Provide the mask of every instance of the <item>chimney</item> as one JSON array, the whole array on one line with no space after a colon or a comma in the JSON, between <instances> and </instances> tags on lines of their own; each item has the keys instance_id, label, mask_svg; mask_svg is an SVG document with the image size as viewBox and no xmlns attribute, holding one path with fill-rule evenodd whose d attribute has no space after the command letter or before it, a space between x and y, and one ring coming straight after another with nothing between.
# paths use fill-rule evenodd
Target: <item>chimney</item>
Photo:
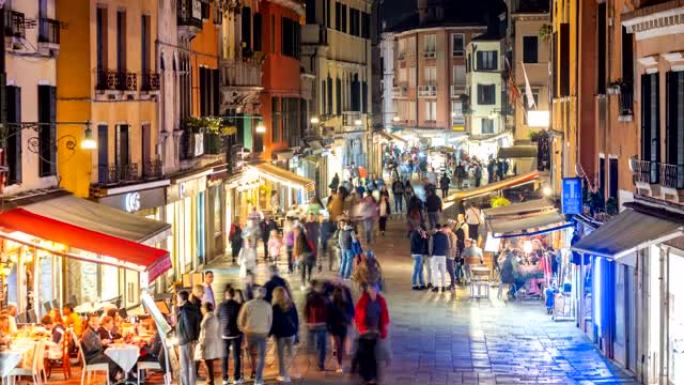
<instances>
[{"instance_id":1,"label":"chimney","mask_svg":"<svg viewBox=\"0 0 684 385\"><path fill-rule=\"evenodd\" d=\"M419 18L419 23L421 24L425 23L428 19L428 0L417 0L417 6Z\"/></svg>"}]
</instances>

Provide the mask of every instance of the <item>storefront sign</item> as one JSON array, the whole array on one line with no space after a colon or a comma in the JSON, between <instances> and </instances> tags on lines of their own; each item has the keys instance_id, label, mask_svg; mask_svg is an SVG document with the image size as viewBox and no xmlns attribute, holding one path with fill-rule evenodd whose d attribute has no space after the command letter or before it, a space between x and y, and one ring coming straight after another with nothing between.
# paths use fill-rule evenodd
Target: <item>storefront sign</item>
<instances>
[{"instance_id":1,"label":"storefront sign","mask_svg":"<svg viewBox=\"0 0 684 385\"><path fill-rule=\"evenodd\" d=\"M168 203L172 203L179 200L196 195L198 193L206 190L207 181L207 177L203 175L203 176L196 178L192 179L188 179L169 186L167 192L167 199Z\"/></svg>"},{"instance_id":2,"label":"storefront sign","mask_svg":"<svg viewBox=\"0 0 684 385\"><path fill-rule=\"evenodd\" d=\"M160 187L146 190L134 191L122 194L107 196L99 199L99 203L131 213L137 212L143 210L165 206L165 188Z\"/></svg>"},{"instance_id":3,"label":"storefront sign","mask_svg":"<svg viewBox=\"0 0 684 385\"><path fill-rule=\"evenodd\" d=\"M582 194L582 186L580 178L564 178L562 184L562 210L563 214L581 214L583 209Z\"/></svg>"}]
</instances>

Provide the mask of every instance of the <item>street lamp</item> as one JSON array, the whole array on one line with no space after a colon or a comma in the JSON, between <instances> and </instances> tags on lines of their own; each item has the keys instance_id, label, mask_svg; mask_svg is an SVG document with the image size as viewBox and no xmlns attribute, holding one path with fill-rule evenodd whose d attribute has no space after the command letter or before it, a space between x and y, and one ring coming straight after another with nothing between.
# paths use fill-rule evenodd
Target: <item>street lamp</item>
<instances>
[{"instance_id":1,"label":"street lamp","mask_svg":"<svg viewBox=\"0 0 684 385\"><path fill-rule=\"evenodd\" d=\"M542 187L542 192L545 197L550 197L553 193L553 191L551 187L547 185L546 185Z\"/></svg>"},{"instance_id":2,"label":"street lamp","mask_svg":"<svg viewBox=\"0 0 684 385\"><path fill-rule=\"evenodd\" d=\"M318 117L314 116L315 117L311 117L310 122L312 125L316 125L320 123L320 119Z\"/></svg>"},{"instance_id":3,"label":"street lamp","mask_svg":"<svg viewBox=\"0 0 684 385\"><path fill-rule=\"evenodd\" d=\"M354 125L358 127L362 126L363 123L361 119L357 119L354 121Z\"/></svg>"},{"instance_id":4,"label":"street lamp","mask_svg":"<svg viewBox=\"0 0 684 385\"><path fill-rule=\"evenodd\" d=\"M97 144L95 140L93 139L92 130L89 123L86 126L84 138L81 142L80 146L82 150L93 150L97 149Z\"/></svg>"},{"instance_id":5,"label":"street lamp","mask_svg":"<svg viewBox=\"0 0 684 385\"><path fill-rule=\"evenodd\" d=\"M401 121L401 118L397 115L395 115L392 120L393 120L393 122L397 123Z\"/></svg>"},{"instance_id":6,"label":"street lamp","mask_svg":"<svg viewBox=\"0 0 684 385\"><path fill-rule=\"evenodd\" d=\"M259 122L257 126L256 127L256 133L259 134L265 134L266 132L266 126L262 123L264 122Z\"/></svg>"}]
</instances>

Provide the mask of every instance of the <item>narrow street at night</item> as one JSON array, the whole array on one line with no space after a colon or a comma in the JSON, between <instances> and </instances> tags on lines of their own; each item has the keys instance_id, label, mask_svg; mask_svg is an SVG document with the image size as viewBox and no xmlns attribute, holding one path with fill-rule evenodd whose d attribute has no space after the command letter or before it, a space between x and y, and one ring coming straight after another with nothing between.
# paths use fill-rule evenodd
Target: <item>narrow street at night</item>
<instances>
[{"instance_id":1,"label":"narrow street at night","mask_svg":"<svg viewBox=\"0 0 684 385\"><path fill-rule=\"evenodd\" d=\"M377 254L387 281L387 296L390 308L392 359L390 366L383 369L383 383L401 385L462 385L569 384L637 384L633 378L601 355L586 337L575 327L574 322L554 322L546 312L542 301L520 301L506 304L496 298L497 289L493 286L489 299L471 300L465 288L461 287L454 293L412 292L410 282L411 264L403 219L392 220L386 237L381 237L373 249ZM359 383L353 376L335 373L332 367L334 360L330 355L326 372L317 371L313 354L306 354L306 346L300 346L297 352L294 372L302 376L294 383L312 385L337 385ZM229 264L221 263L210 267L218 276L214 286L217 294L226 283L238 283L233 279L238 269ZM301 310L305 294L299 289L299 275L286 276ZM275 378L277 366L272 356L267 373L266 378ZM261 264L257 282L266 282L266 264ZM319 277L333 278L335 274L324 271ZM302 327L300 334L303 338L308 331Z\"/></svg>"}]
</instances>

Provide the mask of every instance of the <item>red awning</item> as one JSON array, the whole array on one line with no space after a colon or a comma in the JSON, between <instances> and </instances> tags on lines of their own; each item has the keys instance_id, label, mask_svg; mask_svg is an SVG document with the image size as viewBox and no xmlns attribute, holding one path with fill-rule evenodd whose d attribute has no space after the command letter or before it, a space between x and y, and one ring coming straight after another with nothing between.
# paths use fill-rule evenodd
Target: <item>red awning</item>
<instances>
[{"instance_id":1,"label":"red awning","mask_svg":"<svg viewBox=\"0 0 684 385\"><path fill-rule=\"evenodd\" d=\"M13 231L19 231L33 236L104 256L112 257L135 266L135 270L147 272L149 283L172 267L168 251L155 248L125 239L84 228L48 217L20 208L15 208L0 214L0 227Z\"/></svg>"}]
</instances>

